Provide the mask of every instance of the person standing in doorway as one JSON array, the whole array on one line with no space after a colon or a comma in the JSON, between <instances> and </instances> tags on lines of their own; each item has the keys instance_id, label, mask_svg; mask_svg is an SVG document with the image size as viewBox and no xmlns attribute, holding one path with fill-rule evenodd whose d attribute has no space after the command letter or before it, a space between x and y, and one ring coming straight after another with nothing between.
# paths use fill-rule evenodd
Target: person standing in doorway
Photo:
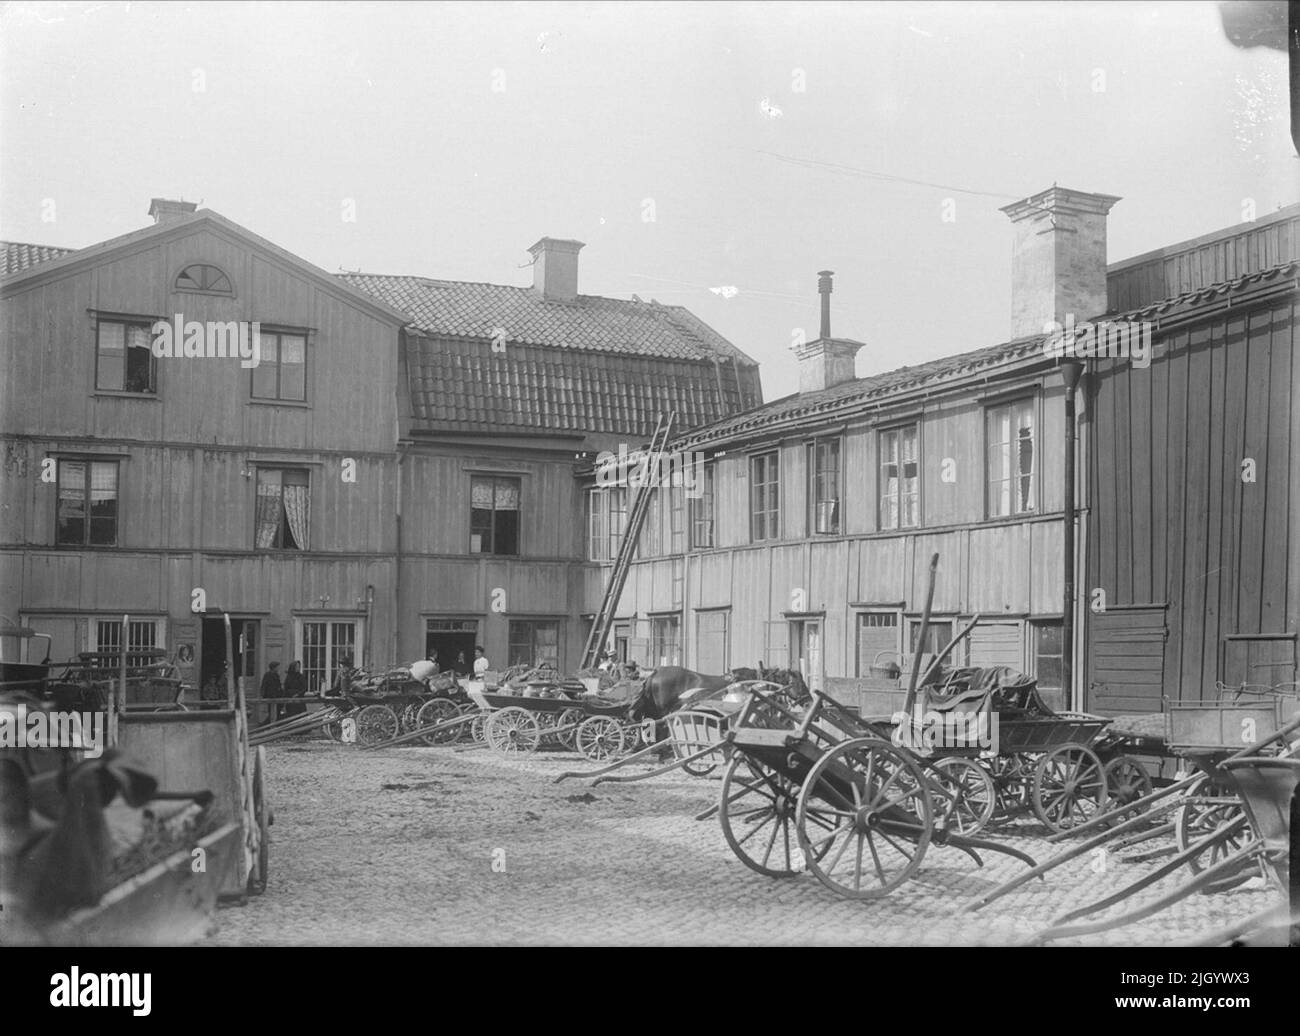
<instances>
[{"instance_id":1,"label":"person standing in doorway","mask_svg":"<svg viewBox=\"0 0 1300 1036\"><path fill-rule=\"evenodd\" d=\"M262 679L259 691L259 697L265 701L280 699L283 695L283 691L277 661L271 661L268 670ZM269 721L273 722L281 718L281 706L277 704L265 705L265 713Z\"/></svg>"},{"instance_id":2,"label":"person standing in doorway","mask_svg":"<svg viewBox=\"0 0 1300 1036\"><path fill-rule=\"evenodd\" d=\"M479 680L483 679L485 674L490 670L491 666L483 647L480 645L475 647L475 659L473 665L473 670L475 678Z\"/></svg>"}]
</instances>

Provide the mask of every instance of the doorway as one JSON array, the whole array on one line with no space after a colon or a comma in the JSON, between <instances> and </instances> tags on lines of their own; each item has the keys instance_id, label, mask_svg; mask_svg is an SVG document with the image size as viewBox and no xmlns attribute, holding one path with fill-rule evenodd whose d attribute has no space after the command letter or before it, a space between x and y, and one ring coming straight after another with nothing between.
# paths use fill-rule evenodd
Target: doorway
<instances>
[{"instance_id":1,"label":"doorway","mask_svg":"<svg viewBox=\"0 0 1300 1036\"><path fill-rule=\"evenodd\" d=\"M453 671L462 677L472 675L475 656L474 651L477 644L478 620L462 620L428 619L426 623L426 656L436 652L437 663L443 672Z\"/></svg>"},{"instance_id":2,"label":"doorway","mask_svg":"<svg viewBox=\"0 0 1300 1036\"><path fill-rule=\"evenodd\" d=\"M204 616L202 622L200 664L200 686L202 700L225 700L227 695L225 676L227 662L224 618L220 616ZM245 679L245 689L250 693L255 689L258 670L260 619L231 617L232 646L234 655L232 663L235 679Z\"/></svg>"}]
</instances>

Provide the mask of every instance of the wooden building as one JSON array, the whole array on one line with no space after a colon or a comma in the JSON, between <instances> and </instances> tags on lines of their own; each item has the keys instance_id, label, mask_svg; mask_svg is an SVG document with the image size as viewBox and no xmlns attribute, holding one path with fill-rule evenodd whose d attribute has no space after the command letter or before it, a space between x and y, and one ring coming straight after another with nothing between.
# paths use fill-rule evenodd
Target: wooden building
<instances>
[{"instance_id":1,"label":"wooden building","mask_svg":"<svg viewBox=\"0 0 1300 1036\"><path fill-rule=\"evenodd\" d=\"M328 274L212 211L156 198L148 228L79 251L8 244L0 287L0 435L5 445L0 480L0 611L53 634L56 660L89 650L119 651L119 617L131 614L126 651L164 648L196 684L217 675L224 664L220 612L236 620L236 673L255 681L271 661L301 660L312 688L329 681L343 657L380 664L441 650L445 664L481 643L495 662L546 656L568 665L586 631L579 617L587 567L575 528L582 501L573 476L575 457L622 438L644 438L661 410L675 408L694 423L710 422L760 402L755 363L682 308L578 295L576 242L539 241L534 288ZM175 354L166 356L159 321L175 326ZM260 363L248 355L254 321L260 328Z\"/></svg>"},{"instance_id":2,"label":"wooden building","mask_svg":"<svg viewBox=\"0 0 1300 1036\"><path fill-rule=\"evenodd\" d=\"M1011 666L1034 674L1051 703L1101 711L1159 711L1161 697L1199 697L1216 677L1232 682L1263 661L1271 682L1293 678L1299 572L1296 390L1300 373L1292 362L1298 206L1245 226L1106 267L1105 222L1115 198L1053 188L1003 209L1014 223L1012 340L997 345L865 378L853 378L853 357L864 344L830 336L828 275L823 275L821 338L800 348L801 392L682 436L671 447L704 458L696 500L680 485L659 490L616 613L615 644L647 665L678 662L709 673L761 661L801 667L812 682L877 711L894 701L865 687L872 667L907 655L915 642L931 553L940 553L930 652L977 612L982 622L955 655L960 663ZM1154 322L1154 361L1142 368L1124 358L1091 360L1075 394L1077 451L1072 652L1065 643L1065 382L1047 331L1106 314ZM588 550L594 561L611 558L621 532L627 491L588 482ZM1244 485L1237 470L1248 453L1258 462L1258 483ZM604 576L590 574L589 611L598 603ZM1092 611L1098 586L1106 591L1106 612Z\"/></svg>"}]
</instances>

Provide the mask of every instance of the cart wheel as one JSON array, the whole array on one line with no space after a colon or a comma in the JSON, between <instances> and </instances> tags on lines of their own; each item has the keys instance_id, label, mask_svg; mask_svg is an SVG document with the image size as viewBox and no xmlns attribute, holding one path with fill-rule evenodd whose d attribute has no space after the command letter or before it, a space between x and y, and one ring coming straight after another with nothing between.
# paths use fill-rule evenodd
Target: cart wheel
<instances>
[{"instance_id":1,"label":"cart wheel","mask_svg":"<svg viewBox=\"0 0 1300 1036\"><path fill-rule=\"evenodd\" d=\"M582 722L577 729L575 739L577 750L590 761L601 761L615 757L623 752L625 744L622 724L613 718L604 716L592 716Z\"/></svg>"},{"instance_id":2,"label":"cart wheel","mask_svg":"<svg viewBox=\"0 0 1300 1036\"><path fill-rule=\"evenodd\" d=\"M798 784L751 756L737 753L731 759L724 774L720 795L718 813L724 836L733 853L749 868L764 875L781 878L794 876L805 869L804 854L794 833L796 809L799 790Z\"/></svg>"},{"instance_id":3,"label":"cart wheel","mask_svg":"<svg viewBox=\"0 0 1300 1036\"><path fill-rule=\"evenodd\" d=\"M997 756L992 761L992 775L996 792L996 807L994 815L1000 818L1011 816L1028 809L1028 802L1031 771L1029 760L1019 755Z\"/></svg>"},{"instance_id":4,"label":"cart wheel","mask_svg":"<svg viewBox=\"0 0 1300 1036\"><path fill-rule=\"evenodd\" d=\"M1119 755L1107 762L1104 768L1108 797L1108 809L1118 809L1152 794L1154 789L1151 779L1145 768L1139 760L1129 755ZM1132 819L1147 809L1140 805L1119 815L1116 820Z\"/></svg>"},{"instance_id":5,"label":"cart wheel","mask_svg":"<svg viewBox=\"0 0 1300 1036\"><path fill-rule=\"evenodd\" d=\"M458 717L460 712L455 703L446 698L436 697L428 700L419 706L415 717L413 730L442 723ZM450 744L458 740L462 732L459 726L425 734L421 739L423 743L430 746Z\"/></svg>"},{"instance_id":6,"label":"cart wheel","mask_svg":"<svg viewBox=\"0 0 1300 1036\"><path fill-rule=\"evenodd\" d=\"M559 715L557 725L561 728L569 728L556 735L557 742L566 749L575 750L577 728L583 721L584 712L579 708L569 708L562 711Z\"/></svg>"},{"instance_id":7,"label":"cart wheel","mask_svg":"<svg viewBox=\"0 0 1300 1036\"><path fill-rule=\"evenodd\" d=\"M469 725L470 729L470 737L473 742L482 745L487 745L485 729L486 725L486 721L490 713L480 710L473 720Z\"/></svg>"},{"instance_id":8,"label":"cart wheel","mask_svg":"<svg viewBox=\"0 0 1300 1036\"><path fill-rule=\"evenodd\" d=\"M1244 812L1240 799L1232 792L1204 775L1187 789L1186 796L1213 797L1223 799L1217 802L1189 802L1179 807L1175 815L1175 836L1179 851L1184 851L1225 824L1238 819ZM1239 850L1244 840L1250 836L1247 827L1188 861L1188 868L1196 874L1221 861L1227 856Z\"/></svg>"},{"instance_id":9,"label":"cart wheel","mask_svg":"<svg viewBox=\"0 0 1300 1036\"><path fill-rule=\"evenodd\" d=\"M961 835L972 836L981 831L991 818L997 805L997 796L993 779L984 767L973 760L962 757L948 757L935 762L935 779L952 798L932 794L933 806L938 819L947 821L949 829Z\"/></svg>"},{"instance_id":10,"label":"cart wheel","mask_svg":"<svg viewBox=\"0 0 1300 1036\"><path fill-rule=\"evenodd\" d=\"M1063 832L1087 821L1105 809L1107 801L1106 779L1100 759L1091 749L1079 744L1065 744L1048 752L1037 762L1032 785L1031 802L1038 819L1053 831Z\"/></svg>"},{"instance_id":11,"label":"cart wheel","mask_svg":"<svg viewBox=\"0 0 1300 1036\"><path fill-rule=\"evenodd\" d=\"M358 742L364 745L373 745L397 736L400 726L400 722L396 713L388 705L372 704L364 707L357 713L355 721Z\"/></svg>"},{"instance_id":12,"label":"cart wheel","mask_svg":"<svg viewBox=\"0 0 1300 1036\"><path fill-rule=\"evenodd\" d=\"M823 884L843 897L864 900L884 897L918 870L933 833L934 813L926 779L918 766L901 750L879 738L858 738L838 744L820 757L806 776L798 800L797 832L811 871Z\"/></svg>"},{"instance_id":13,"label":"cart wheel","mask_svg":"<svg viewBox=\"0 0 1300 1036\"><path fill-rule=\"evenodd\" d=\"M254 873L250 874L248 884L248 892L252 895L262 895L267 887L269 872L270 841L269 828L273 822L273 813L270 807L266 791L265 766L265 748L258 746L254 756L253 785L252 793L254 814L259 833L259 843Z\"/></svg>"},{"instance_id":14,"label":"cart wheel","mask_svg":"<svg viewBox=\"0 0 1300 1036\"><path fill-rule=\"evenodd\" d=\"M342 743L342 723L340 718L323 723L322 729L327 738L331 741L337 743Z\"/></svg>"},{"instance_id":15,"label":"cart wheel","mask_svg":"<svg viewBox=\"0 0 1300 1036\"><path fill-rule=\"evenodd\" d=\"M484 734L488 745L496 751L504 753L530 753L536 750L541 740L540 726L532 713L520 707L511 706L491 713L484 722Z\"/></svg>"}]
</instances>

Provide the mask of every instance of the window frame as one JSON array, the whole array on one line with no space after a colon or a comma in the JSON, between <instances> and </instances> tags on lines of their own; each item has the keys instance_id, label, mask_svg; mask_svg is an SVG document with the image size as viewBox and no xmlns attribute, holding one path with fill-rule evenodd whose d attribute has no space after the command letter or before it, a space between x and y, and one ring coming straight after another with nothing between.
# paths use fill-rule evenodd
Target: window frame
<instances>
[{"instance_id":1,"label":"window frame","mask_svg":"<svg viewBox=\"0 0 1300 1036\"><path fill-rule=\"evenodd\" d=\"M650 620L650 660L653 665L682 665L683 647L681 613L674 612L652 614L648 616ZM665 656L664 646L669 646L674 649L671 656L675 661L661 662L657 660ZM673 632L673 636L665 640L661 635L665 625Z\"/></svg>"},{"instance_id":2,"label":"window frame","mask_svg":"<svg viewBox=\"0 0 1300 1036\"><path fill-rule=\"evenodd\" d=\"M109 458L93 455L56 456L54 524L53 546L85 549L121 546L122 508L122 463L120 457ZM90 495L93 491L93 468L94 464L103 464L112 468L114 472L114 505L112 542L96 543L91 541L92 520ZM81 539L77 542L60 539L60 517L63 495L63 466L66 462L85 465L85 476L82 488L83 530Z\"/></svg>"},{"instance_id":3,"label":"window frame","mask_svg":"<svg viewBox=\"0 0 1300 1036\"><path fill-rule=\"evenodd\" d=\"M137 618L131 616L128 627L127 668L144 666L148 661L139 658L139 653L166 649L167 619L163 616ZM120 653L120 645L106 647L102 634L107 627L121 632L121 615L90 615L87 625L88 650L99 653ZM140 638L133 637L133 633L147 626L151 631L148 645L139 644ZM140 659L133 663L132 658Z\"/></svg>"},{"instance_id":4,"label":"window frame","mask_svg":"<svg viewBox=\"0 0 1300 1036\"><path fill-rule=\"evenodd\" d=\"M921 420L915 419L883 426L877 430L876 476L877 480L877 522L879 531L900 531L920 528L923 523L922 510L921 443ZM898 444L895 463L899 470L897 479L898 491L894 496L886 492L886 467L885 444L889 436L896 436ZM904 493L905 476L902 471L906 462L903 449L908 431L913 432L915 444L915 493ZM903 522L905 500L911 496L915 497L914 521L907 523ZM895 521L891 524L886 521L886 501L891 499L895 502Z\"/></svg>"},{"instance_id":5,"label":"window frame","mask_svg":"<svg viewBox=\"0 0 1300 1036\"><path fill-rule=\"evenodd\" d=\"M1038 393L1028 393L986 402L982 409L983 480L985 501L984 514L986 519L996 520L1042 514L1041 491L1042 424ZM1008 483L1010 510L1004 514L994 512L993 478L990 467L991 433L991 421L994 414L1003 409L1010 410L1008 426L1011 437L1006 444L1009 472L1006 478L997 480L1000 484L1004 481ZM1030 439L1031 455L1029 504L1024 510L1017 506L1019 495L1016 491L1018 481L1023 475L1009 471L1014 458L1010 448L1017 440L1013 432L1015 412L1018 407L1025 407L1030 417L1032 434Z\"/></svg>"},{"instance_id":6,"label":"window frame","mask_svg":"<svg viewBox=\"0 0 1300 1036\"><path fill-rule=\"evenodd\" d=\"M807 491L808 509L808 529L811 536L843 536L843 498L844 482L843 471L844 447L842 435L816 437L808 441L806 450L808 483ZM833 499L834 505L832 529L820 529L820 508L823 503L829 503ZM819 464L822 448L834 446L834 468L823 467ZM825 500L818 495L825 478L833 477L835 497Z\"/></svg>"},{"instance_id":7,"label":"window frame","mask_svg":"<svg viewBox=\"0 0 1300 1036\"><path fill-rule=\"evenodd\" d=\"M1029 634L1027 638L1029 658L1032 668L1030 675L1041 682L1039 670L1040 660L1044 658L1055 658L1061 667L1057 675L1058 683L1043 685L1045 691L1057 691L1064 692L1064 666L1066 654L1066 646L1064 640L1064 623L1062 617L1034 618L1028 620ZM1040 638L1044 629L1054 630L1060 640L1060 652L1056 654L1046 654L1040 651Z\"/></svg>"},{"instance_id":8,"label":"window frame","mask_svg":"<svg viewBox=\"0 0 1300 1036\"><path fill-rule=\"evenodd\" d=\"M286 464L258 463L254 465L253 493L254 497L253 516L253 550L257 552L284 552L299 553L309 551L312 532L312 473L309 467ZM305 477L307 507L307 524L306 533L307 543L296 546L286 546L281 542L274 542L267 547L258 546L258 499L262 494L258 492L263 472L276 472L280 475L278 500L280 511L275 540L282 540L284 532L292 533L284 503L284 474L290 472Z\"/></svg>"},{"instance_id":9,"label":"window frame","mask_svg":"<svg viewBox=\"0 0 1300 1036\"><path fill-rule=\"evenodd\" d=\"M749 455L749 518L751 543L774 541L781 539L781 517L780 513L781 497L781 450L778 448ZM761 521L764 535L756 535L757 526ZM759 481L758 472L761 465L765 480ZM760 503L772 505L759 508Z\"/></svg>"},{"instance_id":10,"label":"window frame","mask_svg":"<svg viewBox=\"0 0 1300 1036\"><path fill-rule=\"evenodd\" d=\"M862 678L871 675L864 671L864 661L862 655L862 632L865 627L863 620L869 617L880 617L887 616L893 619L894 639L893 651L897 656L898 663L902 668L904 656L903 646L904 630L904 616L899 608L868 607L855 609L854 624L854 640L853 644L857 677ZM865 666L869 667L875 659L865 661ZM888 628L886 625L878 628Z\"/></svg>"},{"instance_id":11,"label":"window frame","mask_svg":"<svg viewBox=\"0 0 1300 1036\"><path fill-rule=\"evenodd\" d=\"M254 403L268 405L310 406L310 369L311 335L307 329L274 326L270 327L260 326L258 330L259 338L259 366L249 369L250 385L249 400ZM282 396L281 382L283 367L281 357L280 340L286 337L301 338L303 343L303 394L301 399ZM267 364L265 348L268 337L274 337L277 341L275 365L276 371L276 394L272 396L257 395L256 389L258 371Z\"/></svg>"},{"instance_id":12,"label":"window frame","mask_svg":"<svg viewBox=\"0 0 1300 1036\"><path fill-rule=\"evenodd\" d=\"M472 556L500 557L515 558L523 556L523 478L518 475L499 474L486 472L479 473L471 472L469 490L470 513L468 527L469 543L467 553ZM496 495L498 482L512 482L516 491L517 506L515 510L516 520L514 551L508 552L495 550L498 536L496 521ZM486 550L481 538L479 551L474 550L473 539L475 532L473 511L485 509L475 507L473 501L474 483L483 481L491 482L493 504L490 514L489 525L491 536L490 546Z\"/></svg>"},{"instance_id":13,"label":"window frame","mask_svg":"<svg viewBox=\"0 0 1300 1036\"><path fill-rule=\"evenodd\" d=\"M301 670L308 687L308 693L314 693L311 684L311 674L318 672L317 668L308 664L305 628L308 624L320 624L326 628L326 639L322 647L325 653L325 666L321 684L316 688L316 692L332 685L338 666L340 644L335 642L335 627L341 625L352 625L351 653L354 667L365 667L365 615L343 614L317 614L294 616L294 658L300 662Z\"/></svg>"},{"instance_id":14,"label":"window frame","mask_svg":"<svg viewBox=\"0 0 1300 1036\"><path fill-rule=\"evenodd\" d=\"M539 660L537 637L537 629L541 626L555 626L555 663L558 670L563 672L564 650L564 625L562 619L541 617L537 618L526 618L510 618L506 627L507 660L505 668L518 664L537 665ZM529 630L529 652L531 657L524 663L515 663L514 649L522 642L515 636L516 627L527 626Z\"/></svg>"},{"instance_id":15,"label":"window frame","mask_svg":"<svg viewBox=\"0 0 1300 1036\"><path fill-rule=\"evenodd\" d=\"M153 328L159 318L131 315L93 312L94 354L93 384L95 393L109 393L133 398L154 399L160 398L158 358L153 354L152 347L154 339ZM123 327L122 363L121 376L122 387L117 388L101 385L100 373L101 361L101 330L106 323ZM127 342L128 328L143 328L149 343L149 380L152 387L144 390L126 388L128 370L127 359L129 348Z\"/></svg>"},{"instance_id":16,"label":"window frame","mask_svg":"<svg viewBox=\"0 0 1300 1036\"><path fill-rule=\"evenodd\" d=\"M233 280L225 269L214 263L204 260L194 260L183 264L176 274L172 281L172 290L179 293L234 297L235 293ZM181 278L186 275L188 271L196 267L216 271L225 281L228 287L224 289L205 286L191 287L183 286L179 283Z\"/></svg>"},{"instance_id":17,"label":"window frame","mask_svg":"<svg viewBox=\"0 0 1300 1036\"><path fill-rule=\"evenodd\" d=\"M699 495L688 498L688 547L693 550L713 549L716 545L716 460L711 458L702 462L699 467ZM703 535L701 530L707 530L707 536Z\"/></svg>"}]
</instances>

